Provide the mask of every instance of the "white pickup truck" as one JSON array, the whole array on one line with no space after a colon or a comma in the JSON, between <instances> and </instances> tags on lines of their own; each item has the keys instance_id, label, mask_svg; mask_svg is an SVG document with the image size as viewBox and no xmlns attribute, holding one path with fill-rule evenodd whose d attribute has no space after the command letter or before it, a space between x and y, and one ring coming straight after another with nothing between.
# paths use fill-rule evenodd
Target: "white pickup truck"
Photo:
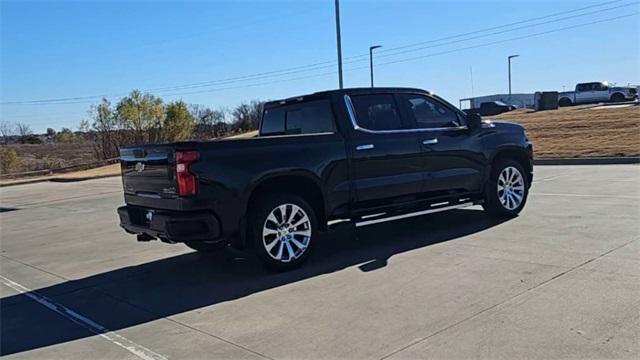
<instances>
[{"instance_id":1,"label":"white pickup truck","mask_svg":"<svg viewBox=\"0 0 640 360\"><path fill-rule=\"evenodd\" d=\"M607 82L591 82L587 83L580 83L576 85L575 91L565 92L560 92L558 95L558 106L569 106L577 104L595 103L602 102L613 102L632 101L636 99L638 95L636 87L618 87L609 85Z\"/></svg>"}]
</instances>

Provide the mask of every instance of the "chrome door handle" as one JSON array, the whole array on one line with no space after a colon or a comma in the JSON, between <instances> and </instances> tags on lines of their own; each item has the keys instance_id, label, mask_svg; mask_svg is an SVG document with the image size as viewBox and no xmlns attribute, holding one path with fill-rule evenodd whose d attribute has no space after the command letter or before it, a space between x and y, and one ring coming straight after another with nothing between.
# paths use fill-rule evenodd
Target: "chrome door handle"
<instances>
[{"instance_id":1,"label":"chrome door handle","mask_svg":"<svg viewBox=\"0 0 640 360\"><path fill-rule=\"evenodd\" d=\"M360 151L363 150L369 150L374 148L375 146L372 144L366 144L362 145L358 145L356 148L356 150Z\"/></svg>"},{"instance_id":2,"label":"chrome door handle","mask_svg":"<svg viewBox=\"0 0 640 360\"><path fill-rule=\"evenodd\" d=\"M431 139L423 140L422 144L425 145L429 145L436 144L438 143L438 139L436 138Z\"/></svg>"}]
</instances>

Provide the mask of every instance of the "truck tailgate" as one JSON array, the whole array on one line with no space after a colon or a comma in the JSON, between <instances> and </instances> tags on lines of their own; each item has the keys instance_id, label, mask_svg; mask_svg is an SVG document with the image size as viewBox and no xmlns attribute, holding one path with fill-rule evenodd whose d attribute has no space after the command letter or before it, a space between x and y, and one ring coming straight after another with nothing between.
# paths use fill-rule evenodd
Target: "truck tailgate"
<instances>
[{"instance_id":1,"label":"truck tailgate","mask_svg":"<svg viewBox=\"0 0 640 360\"><path fill-rule=\"evenodd\" d=\"M173 147L161 145L155 146L151 146L129 147L121 149L120 155L123 184L125 194L128 194L151 198L173 198L177 197L175 168L175 153Z\"/></svg>"}]
</instances>

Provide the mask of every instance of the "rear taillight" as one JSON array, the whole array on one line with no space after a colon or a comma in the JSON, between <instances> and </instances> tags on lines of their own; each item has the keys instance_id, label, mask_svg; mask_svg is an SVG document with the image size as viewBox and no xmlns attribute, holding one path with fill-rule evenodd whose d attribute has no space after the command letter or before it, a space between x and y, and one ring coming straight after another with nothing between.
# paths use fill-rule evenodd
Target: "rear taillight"
<instances>
[{"instance_id":1,"label":"rear taillight","mask_svg":"<svg viewBox=\"0 0 640 360\"><path fill-rule=\"evenodd\" d=\"M176 151L175 158L176 156L176 177L178 188L178 195L183 196L191 196L196 194L197 188L197 178L189 169L189 164L198 159L199 153L193 149L188 151Z\"/></svg>"}]
</instances>

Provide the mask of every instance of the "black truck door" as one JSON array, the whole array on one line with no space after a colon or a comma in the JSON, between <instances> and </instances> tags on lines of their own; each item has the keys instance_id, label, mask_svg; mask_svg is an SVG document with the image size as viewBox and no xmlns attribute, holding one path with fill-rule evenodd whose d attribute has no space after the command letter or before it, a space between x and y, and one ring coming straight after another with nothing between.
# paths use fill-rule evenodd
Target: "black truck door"
<instances>
[{"instance_id":1,"label":"black truck door","mask_svg":"<svg viewBox=\"0 0 640 360\"><path fill-rule=\"evenodd\" d=\"M375 206L375 200L394 198L420 193L422 187L423 179L421 159L421 151L416 133L407 130L400 115L394 94L374 94L345 96L345 100L354 130L350 144L352 157L352 178L359 206Z\"/></svg>"},{"instance_id":2,"label":"black truck door","mask_svg":"<svg viewBox=\"0 0 640 360\"><path fill-rule=\"evenodd\" d=\"M475 192L481 189L484 164L481 144L477 135L471 134L465 126L463 117L444 103L433 97L420 94L400 94L398 98L403 111L409 119L413 121L415 129L419 131L419 142L421 149L424 178L423 192L435 193L456 191L463 192Z\"/></svg>"}]
</instances>

